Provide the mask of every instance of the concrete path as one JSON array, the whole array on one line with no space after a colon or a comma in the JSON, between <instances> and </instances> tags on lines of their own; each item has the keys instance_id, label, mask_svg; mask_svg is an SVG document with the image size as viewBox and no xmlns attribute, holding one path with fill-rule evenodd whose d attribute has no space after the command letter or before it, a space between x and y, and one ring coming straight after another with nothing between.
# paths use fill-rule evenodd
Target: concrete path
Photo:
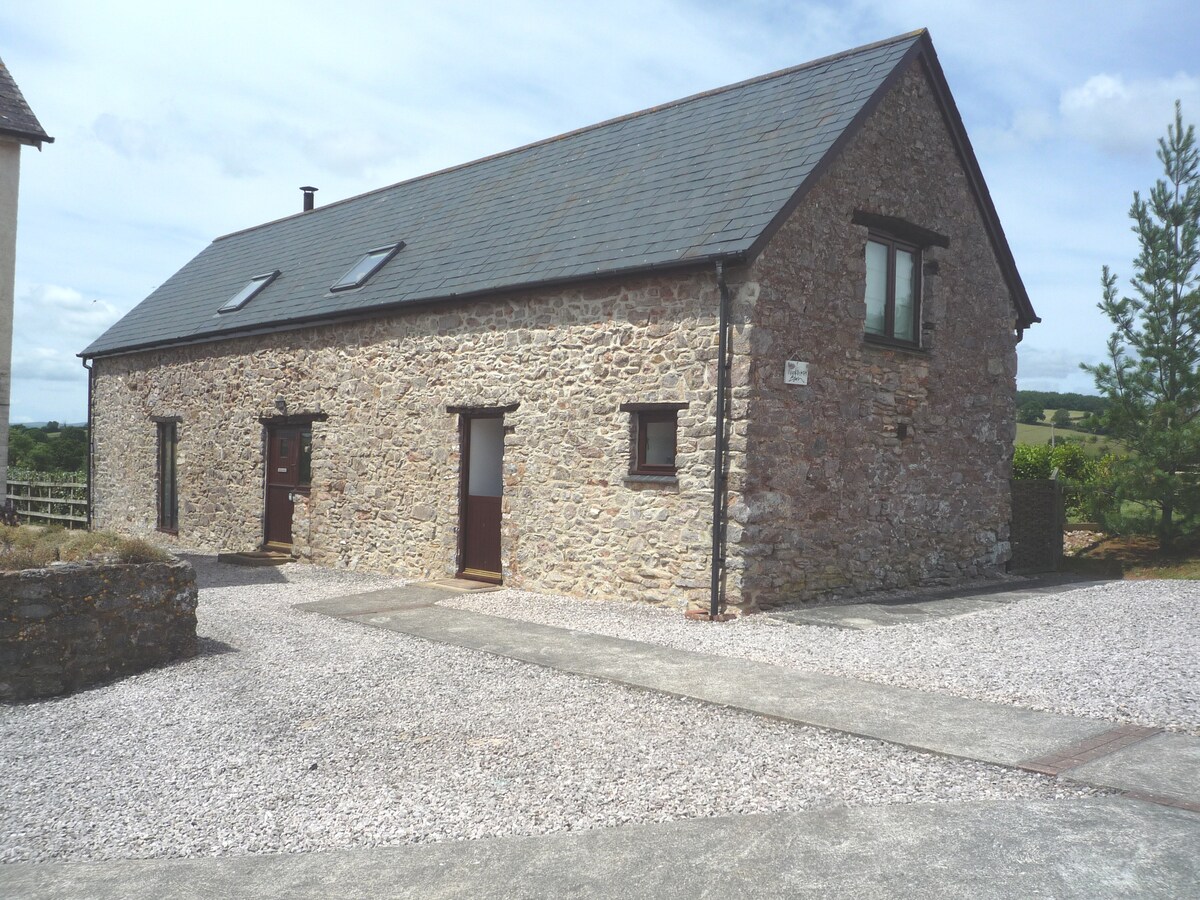
<instances>
[{"instance_id":1,"label":"concrete path","mask_svg":"<svg viewBox=\"0 0 1200 900\"><path fill-rule=\"evenodd\" d=\"M297 605L298 609L329 615L367 625L530 662L564 671L742 710L787 721L890 742L918 750L1025 769L1128 792L1140 798L1200 813L1200 739L1148 729L794 670L746 660L685 651L652 644L567 630L433 605L448 593L426 584Z\"/></svg>"},{"instance_id":2,"label":"concrete path","mask_svg":"<svg viewBox=\"0 0 1200 900\"><path fill-rule=\"evenodd\" d=\"M814 607L797 607L774 610L767 614L768 618L790 624L809 625L859 630L923 622L932 619L952 617L1037 597L1061 593L1065 590L1090 586L1101 582L1066 573L1005 581L980 588L950 588L897 593L863 602Z\"/></svg>"},{"instance_id":3,"label":"concrete path","mask_svg":"<svg viewBox=\"0 0 1200 900\"><path fill-rule=\"evenodd\" d=\"M1194 738L828 677L436 607L446 589L426 585L301 605L303 609L574 672L941 753L1015 766L1158 797L1159 803L1124 794L1067 801L1005 801L841 807L772 815L715 818L572 833L326 853L78 863L0 864L0 897L55 900L182 900L186 898L443 898L582 897L841 898L943 897L1170 898L1193 896L1200 881L1199 742Z\"/></svg>"},{"instance_id":4,"label":"concrete path","mask_svg":"<svg viewBox=\"0 0 1200 900\"><path fill-rule=\"evenodd\" d=\"M171 860L0 865L0 896L36 900L183 900L187 898L288 898L294 900L409 898L590 898L624 900L635 897L756 898L959 898L1173 898L1193 896L1200 879L1200 815L1115 797L1068 802L1044 801L892 805L827 809L774 815L703 819L554 835L454 842L392 849Z\"/></svg>"}]
</instances>

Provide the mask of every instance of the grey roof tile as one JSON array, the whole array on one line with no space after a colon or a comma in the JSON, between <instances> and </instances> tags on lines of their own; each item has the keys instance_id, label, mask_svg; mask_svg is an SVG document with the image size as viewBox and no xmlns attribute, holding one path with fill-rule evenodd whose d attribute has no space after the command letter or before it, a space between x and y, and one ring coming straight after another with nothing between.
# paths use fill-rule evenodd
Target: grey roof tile
<instances>
[{"instance_id":1,"label":"grey roof tile","mask_svg":"<svg viewBox=\"0 0 1200 900\"><path fill-rule=\"evenodd\" d=\"M81 355L92 356L204 336L506 288L748 252L848 126L923 35L916 33L679 101L219 238L93 343ZM399 240L407 245L360 289L332 294L327 288L366 251ZM275 269L283 273L243 309L218 316L215 310L254 276Z\"/></svg>"},{"instance_id":2,"label":"grey roof tile","mask_svg":"<svg viewBox=\"0 0 1200 900\"><path fill-rule=\"evenodd\" d=\"M23 95L5 64L0 59L0 133L14 137L22 142L39 146L43 142L53 142L54 138L50 137L44 130Z\"/></svg>"}]
</instances>

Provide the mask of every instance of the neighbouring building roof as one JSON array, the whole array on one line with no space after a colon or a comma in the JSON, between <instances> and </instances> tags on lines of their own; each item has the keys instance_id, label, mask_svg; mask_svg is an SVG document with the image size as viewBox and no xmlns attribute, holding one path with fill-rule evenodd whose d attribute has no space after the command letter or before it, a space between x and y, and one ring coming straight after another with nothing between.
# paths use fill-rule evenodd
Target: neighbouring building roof
<instances>
[{"instance_id":1,"label":"neighbouring building roof","mask_svg":"<svg viewBox=\"0 0 1200 900\"><path fill-rule=\"evenodd\" d=\"M79 355L86 357L293 326L315 320L381 312L409 305L615 274L750 258L760 250L823 169L912 59L925 57L1011 287L1020 324L1036 321L927 35L919 31L667 104L218 238ZM335 292L329 288L368 251L401 242L404 247L359 289ZM279 272L243 307L221 315L217 310L258 276Z\"/></svg>"},{"instance_id":2,"label":"neighbouring building roof","mask_svg":"<svg viewBox=\"0 0 1200 900\"><path fill-rule=\"evenodd\" d=\"M44 130L26 101L6 65L0 59L0 136L7 136L15 138L20 141L40 148L42 142L53 142L54 138L50 137Z\"/></svg>"}]
</instances>

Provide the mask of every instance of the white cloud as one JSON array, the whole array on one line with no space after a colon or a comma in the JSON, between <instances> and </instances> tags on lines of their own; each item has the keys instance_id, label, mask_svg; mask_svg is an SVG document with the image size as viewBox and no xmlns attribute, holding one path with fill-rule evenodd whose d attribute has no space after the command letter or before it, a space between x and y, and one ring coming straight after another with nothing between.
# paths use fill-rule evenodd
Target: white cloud
<instances>
[{"instance_id":1,"label":"white cloud","mask_svg":"<svg viewBox=\"0 0 1200 900\"><path fill-rule=\"evenodd\" d=\"M1101 74L1090 77L1083 84L1064 91L1060 103L1060 112L1064 125L1070 134L1107 152L1122 154L1146 154L1166 132L1167 125L1174 122L1174 101L1182 100L1185 124L1200 117L1200 78L1180 72L1169 78L1129 80L1120 75Z\"/></svg>"},{"instance_id":2,"label":"white cloud","mask_svg":"<svg viewBox=\"0 0 1200 900\"><path fill-rule=\"evenodd\" d=\"M1059 342L1060 336L1050 333L1039 334L1039 326L1035 326L1026 335L1025 339L1018 347L1018 388L1026 390L1040 390L1092 394L1096 392L1093 376L1079 368L1081 363L1096 364L1104 347L1091 347L1082 350L1079 344L1064 345Z\"/></svg>"},{"instance_id":3,"label":"white cloud","mask_svg":"<svg viewBox=\"0 0 1200 900\"><path fill-rule=\"evenodd\" d=\"M135 160L157 160L163 156L164 150L161 132L150 128L144 121L138 121L108 113L102 113L93 123L92 130L96 138L102 144L122 155Z\"/></svg>"},{"instance_id":4,"label":"white cloud","mask_svg":"<svg viewBox=\"0 0 1200 900\"><path fill-rule=\"evenodd\" d=\"M12 421L43 421L47 419L77 422L86 418L86 373L76 353L119 318L117 306L105 300L90 298L74 288L55 284L35 284L18 287L15 298L12 367Z\"/></svg>"},{"instance_id":5,"label":"white cloud","mask_svg":"<svg viewBox=\"0 0 1200 900\"><path fill-rule=\"evenodd\" d=\"M90 299L71 287L49 284L37 284L17 293L14 317L14 350L18 341L52 341L62 344L64 350L69 349L72 356L82 348L78 345L81 340L90 341L116 321L121 312L111 303L94 298Z\"/></svg>"},{"instance_id":6,"label":"white cloud","mask_svg":"<svg viewBox=\"0 0 1200 900\"><path fill-rule=\"evenodd\" d=\"M77 382L81 379L81 362L57 349L46 347L23 347L14 349L12 364L12 376L14 380L33 380Z\"/></svg>"}]
</instances>

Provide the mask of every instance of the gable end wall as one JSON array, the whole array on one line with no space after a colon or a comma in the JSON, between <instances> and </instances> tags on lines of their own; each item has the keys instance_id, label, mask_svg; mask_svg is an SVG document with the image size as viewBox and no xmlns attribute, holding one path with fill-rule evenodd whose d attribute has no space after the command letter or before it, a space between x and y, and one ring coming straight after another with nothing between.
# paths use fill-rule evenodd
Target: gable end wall
<instances>
[{"instance_id":1,"label":"gable end wall","mask_svg":"<svg viewBox=\"0 0 1200 900\"><path fill-rule=\"evenodd\" d=\"M748 608L920 584L953 582L1001 571L1008 556L1009 478L1013 437L1016 362L1013 303L924 68L914 62L750 268L740 294L738 345L744 358L734 390L735 434L744 433L744 469L734 472L730 530L730 577ZM866 229L850 222L856 209L901 218L949 237L951 246L926 251L923 297L924 349L918 352L881 348L863 340ZM789 358L809 363L808 386L784 385L784 364Z\"/></svg>"}]
</instances>

